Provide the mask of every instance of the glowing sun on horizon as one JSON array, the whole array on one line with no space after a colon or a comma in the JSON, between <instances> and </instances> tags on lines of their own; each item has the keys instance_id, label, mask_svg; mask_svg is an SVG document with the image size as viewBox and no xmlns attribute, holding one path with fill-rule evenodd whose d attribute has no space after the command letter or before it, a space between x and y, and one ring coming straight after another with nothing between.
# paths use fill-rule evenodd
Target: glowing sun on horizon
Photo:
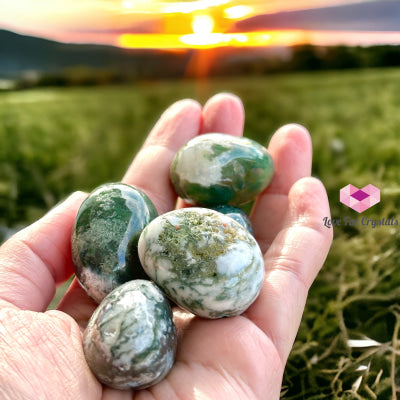
<instances>
[{"instance_id":1,"label":"glowing sun on horizon","mask_svg":"<svg viewBox=\"0 0 400 400\"><path fill-rule=\"evenodd\" d=\"M215 26L215 22L213 18L211 16L207 15L195 15L192 20L191 24L194 34L199 35L207 34L211 34L213 31Z\"/></svg>"},{"instance_id":2,"label":"glowing sun on horizon","mask_svg":"<svg viewBox=\"0 0 400 400\"><path fill-rule=\"evenodd\" d=\"M287 32L283 31L262 31L240 32L231 32L229 28L233 24L232 20L237 20L253 13L254 9L248 6L235 6L217 11L213 10L198 9L189 13L184 12L184 8L163 14L164 29L156 33L123 33L118 38L118 45L125 48L162 49L210 49L220 47L262 47L274 45L286 45L290 43L298 43L301 32L293 30ZM150 0L121 0L125 8L129 8L134 3L136 5L146 3Z\"/></svg>"},{"instance_id":3,"label":"glowing sun on horizon","mask_svg":"<svg viewBox=\"0 0 400 400\"><path fill-rule=\"evenodd\" d=\"M132 9L134 6L134 2L130 0L126 0L122 1L122 7L125 9Z\"/></svg>"}]
</instances>

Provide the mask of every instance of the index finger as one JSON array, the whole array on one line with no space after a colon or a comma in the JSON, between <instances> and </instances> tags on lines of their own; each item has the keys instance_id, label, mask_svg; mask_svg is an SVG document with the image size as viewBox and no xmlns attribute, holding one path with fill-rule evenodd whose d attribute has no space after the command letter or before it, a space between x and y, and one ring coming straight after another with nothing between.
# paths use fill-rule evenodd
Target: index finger
<instances>
[{"instance_id":1,"label":"index finger","mask_svg":"<svg viewBox=\"0 0 400 400\"><path fill-rule=\"evenodd\" d=\"M254 206L252 214L253 230L263 252L267 250L277 234L282 229L282 225L288 208L288 194L293 184L300 179L311 175L312 156L312 146L310 134L304 127L294 124L290 124L279 129L273 136L270 142L268 149L274 161L275 171L272 181L265 191L259 196Z\"/></svg>"},{"instance_id":2,"label":"index finger","mask_svg":"<svg viewBox=\"0 0 400 400\"><path fill-rule=\"evenodd\" d=\"M153 202L159 214L164 213L173 209L175 205L177 197L170 182L169 175L169 169L173 158L178 149L189 140L198 134L200 130L202 121L202 115L201 106L193 100L187 100L178 101L165 111L149 135L142 148L136 156L122 180L125 183L131 184L144 191Z\"/></svg>"}]
</instances>

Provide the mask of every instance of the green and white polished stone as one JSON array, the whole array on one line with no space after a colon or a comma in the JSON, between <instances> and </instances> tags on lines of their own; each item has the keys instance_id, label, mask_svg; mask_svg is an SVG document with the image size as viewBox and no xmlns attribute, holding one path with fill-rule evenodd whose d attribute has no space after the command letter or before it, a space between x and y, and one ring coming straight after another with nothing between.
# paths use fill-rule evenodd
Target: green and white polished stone
<instances>
[{"instance_id":1,"label":"green and white polished stone","mask_svg":"<svg viewBox=\"0 0 400 400\"><path fill-rule=\"evenodd\" d=\"M120 183L113 183L100 186L89 195L82 204L75 220L71 241L73 261L77 278L89 296L99 303L108 293L123 283L133 279L147 278L140 264L137 252L137 243L143 228L158 215L154 205L144 193L132 186Z\"/></svg>"},{"instance_id":2,"label":"green and white polished stone","mask_svg":"<svg viewBox=\"0 0 400 400\"><path fill-rule=\"evenodd\" d=\"M121 285L109 294L101 303L93 314L83 335L84 354L89 366L98 379L104 384L117 389L142 389L150 386L162 380L172 368L175 358L177 342L176 330L173 323L171 309L166 298L157 286L152 282L144 280L134 280Z\"/></svg>"},{"instance_id":3,"label":"green and white polished stone","mask_svg":"<svg viewBox=\"0 0 400 400\"><path fill-rule=\"evenodd\" d=\"M251 201L268 186L272 178L274 170L272 158L264 147L251 139L218 133L211 133L195 137L183 146L176 154L171 164L170 175L172 183L178 195L190 204L195 204L203 206L212 206L222 204L237 206Z\"/></svg>"},{"instance_id":4,"label":"green and white polished stone","mask_svg":"<svg viewBox=\"0 0 400 400\"><path fill-rule=\"evenodd\" d=\"M253 235L253 231L251 222L249 217L248 216L242 209L235 207L227 205L221 205L217 206L211 208L214 210L220 212L232 218L237 222L247 229Z\"/></svg>"},{"instance_id":5,"label":"green and white polished stone","mask_svg":"<svg viewBox=\"0 0 400 400\"><path fill-rule=\"evenodd\" d=\"M263 259L259 246L251 234L242 226L231 218L213 210L195 207L175 210L157 217L144 229L140 237L138 246L140 259L146 272L176 304L199 316L209 318L218 318L239 315L251 305L260 292L264 275L264 266Z\"/></svg>"}]
</instances>

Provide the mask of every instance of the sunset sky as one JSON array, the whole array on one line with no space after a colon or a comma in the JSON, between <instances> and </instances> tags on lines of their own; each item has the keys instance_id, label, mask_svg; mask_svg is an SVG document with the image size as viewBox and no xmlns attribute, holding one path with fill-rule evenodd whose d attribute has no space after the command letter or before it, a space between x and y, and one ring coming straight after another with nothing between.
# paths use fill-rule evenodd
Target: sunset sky
<instances>
[{"instance_id":1,"label":"sunset sky","mask_svg":"<svg viewBox=\"0 0 400 400\"><path fill-rule=\"evenodd\" d=\"M285 45L310 42L316 44L347 44L400 43L400 0L246 0L242 1L228 0L162 1L140 0L0 0L0 28L66 42L102 43L134 48L162 48L166 49L229 46L250 46Z\"/></svg>"}]
</instances>

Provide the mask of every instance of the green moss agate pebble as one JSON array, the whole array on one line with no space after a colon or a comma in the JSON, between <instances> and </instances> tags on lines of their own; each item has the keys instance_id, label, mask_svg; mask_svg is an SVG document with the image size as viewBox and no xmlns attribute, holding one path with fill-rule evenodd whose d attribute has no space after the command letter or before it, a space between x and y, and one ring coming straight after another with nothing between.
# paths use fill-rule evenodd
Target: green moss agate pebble
<instances>
[{"instance_id":1,"label":"green moss agate pebble","mask_svg":"<svg viewBox=\"0 0 400 400\"><path fill-rule=\"evenodd\" d=\"M212 207L213 210L220 212L232 218L244 227L252 234L253 234L252 224L251 223L250 219L246 213L242 210L239 208L227 205L220 205L218 206Z\"/></svg>"},{"instance_id":2,"label":"green moss agate pebble","mask_svg":"<svg viewBox=\"0 0 400 400\"><path fill-rule=\"evenodd\" d=\"M154 206L150 200L144 193L132 186L119 183L112 183L100 186L91 193L82 204L76 217L71 240L72 254L76 275L79 281L89 296L99 303L103 298L115 288L123 283L133 279L147 278L140 264L137 252L137 243L143 228L158 215Z\"/></svg>"},{"instance_id":3,"label":"green moss agate pebble","mask_svg":"<svg viewBox=\"0 0 400 400\"><path fill-rule=\"evenodd\" d=\"M175 210L157 217L144 229L140 237L138 246L140 259L146 272L175 303L201 317L216 318L239 315L249 307L258 295L263 282L264 272L263 258L259 246L251 234L233 219L214 210L193 207Z\"/></svg>"},{"instance_id":4,"label":"green moss agate pebble","mask_svg":"<svg viewBox=\"0 0 400 400\"><path fill-rule=\"evenodd\" d=\"M198 136L191 140L178 151L171 164L170 175L172 183L178 195L189 203L204 206L212 206L222 204L227 204L235 206L249 202L267 187L272 178L274 169L272 158L264 147L250 139L217 133L211 133Z\"/></svg>"},{"instance_id":5,"label":"green moss agate pebble","mask_svg":"<svg viewBox=\"0 0 400 400\"><path fill-rule=\"evenodd\" d=\"M117 389L142 389L150 386L162 380L169 372L173 364L175 356L177 343L176 331L172 319L172 312L167 300L158 287L152 282L144 280L135 280L126 283L112 291L101 303L92 316L84 333L83 339L84 353L89 366L98 379L104 384Z\"/></svg>"}]
</instances>

